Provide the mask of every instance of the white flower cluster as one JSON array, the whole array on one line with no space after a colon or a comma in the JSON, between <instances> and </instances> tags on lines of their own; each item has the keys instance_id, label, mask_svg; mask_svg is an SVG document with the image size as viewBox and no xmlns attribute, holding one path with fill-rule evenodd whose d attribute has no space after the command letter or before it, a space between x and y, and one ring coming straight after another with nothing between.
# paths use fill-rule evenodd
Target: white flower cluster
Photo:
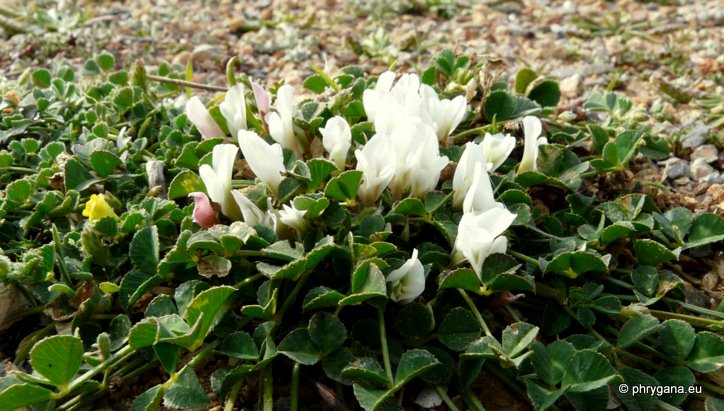
<instances>
[{"instance_id":1,"label":"white flower cluster","mask_svg":"<svg viewBox=\"0 0 724 411\"><path fill-rule=\"evenodd\" d=\"M374 205L387 187L396 201L408 194L420 198L437 187L441 172L448 164L448 157L440 155L440 143L445 142L464 117L467 106L464 96L442 100L432 88L421 83L416 74L405 74L395 83L395 74L388 71L379 76L376 88L364 91L363 103L369 120L374 123L375 133L363 147L355 149L356 167L363 175L358 194L362 204ZM198 192L188 194L195 199L194 221L206 228L219 222L208 198L219 206L222 214L233 220L242 220L253 226L262 225L276 231L289 227L303 233L308 224L304 217L305 212L284 204L281 210L273 208L271 196L266 198L267 208L263 210L238 190L232 190L231 181L237 154L240 149L251 170L276 198L285 169L282 148L290 149L301 159L310 146L294 125L294 95L292 86L285 85L279 88L273 112L270 105L271 97L260 85L252 83L257 108L268 126L269 133L275 143L270 145L255 132L247 130L247 111L244 86L238 83L229 90L220 106L230 131L237 136L238 145L220 144L214 147L211 166L201 165L199 172L209 195ZM491 254L506 252L508 239L503 235L516 217L495 199L489 173L495 171L507 158L515 146L514 136L500 134L486 134L480 143L467 143L453 176L453 207L463 210L454 247L453 264L458 265L467 261L480 278L484 260ZM387 276L391 300L404 304L411 302L423 292L425 284L424 270L416 248L408 261ZM322 144L329 154L329 158L340 170L344 170L352 143L351 128L344 118L337 116L329 119L320 131ZM545 139L539 139L542 129L540 122L536 117L525 117L523 121L525 136L525 151L518 173L534 170L538 147ZM225 136L199 99L194 97L187 103L186 114L205 139Z\"/></svg>"}]
</instances>

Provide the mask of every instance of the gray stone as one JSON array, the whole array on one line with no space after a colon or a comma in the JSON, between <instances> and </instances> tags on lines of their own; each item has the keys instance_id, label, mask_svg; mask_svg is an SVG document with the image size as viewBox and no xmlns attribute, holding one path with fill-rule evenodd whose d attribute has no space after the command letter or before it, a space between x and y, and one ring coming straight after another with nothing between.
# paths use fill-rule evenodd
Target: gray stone
<instances>
[{"instance_id":1,"label":"gray stone","mask_svg":"<svg viewBox=\"0 0 724 411\"><path fill-rule=\"evenodd\" d=\"M712 144L706 144L700 146L695 149L691 155L691 159L692 161L696 160L700 158L709 163L713 162L717 160L719 155L717 148Z\"/></svg>"},{"instance_id":2,"label":"gray stone","mask_svg":"<svg viewBox=\"0 0 724 411\"><path fill-rule=\"evenodd\" d=\"M710 185L717 184L724 184L724 176L720 173L715 171L715 172L709 174L700 179L699 181Z\"/></svg>"},{"instance_id":3,"label":"gray stone","mask_svg":"<svg viewBox=\"0 0 724 411\"><path fill-rule=\"evenodd\" d=\"M581 78L580 74L576 73L571 76L567 77L560 81L559 86L562 94L567 97L571 97L575 96L579 94L581 90Z\"/></svg>"},{"instance_id":4,"label":"gray stone","mask_svg":"<svg viewBox=\"0 0 724 411\"><path fill-rule=\"evenodd\" d=\"M702 158L698 158L691 162L690 169L690 174L695 180L700 181L705 177L715 172L714 168L706 162L706 160Z\"/></svg>"},{"instance_id":5,"label":"gray stone","mask_svg":"<svg viewBox=\"0 0 724 411\"><path fill-rule=\"evenodd\" d=\"M706 141L710 128L703 123L699 123L683 138L682 147L687 148L694 148L703 145Z\"/></svg>"},{"instance_id":6,"label":"gray stone","mask_svg":"<svg viewBox=\"0 0 724 411\"><path fill-rule=\"evenodd\" d=\"M673 180L677 179L681 177L689 177L689 167L688 163L684 160L679 158L674 157L659 163L665 165L664 174L666 178Z\"/></svg>"}]
</instances>

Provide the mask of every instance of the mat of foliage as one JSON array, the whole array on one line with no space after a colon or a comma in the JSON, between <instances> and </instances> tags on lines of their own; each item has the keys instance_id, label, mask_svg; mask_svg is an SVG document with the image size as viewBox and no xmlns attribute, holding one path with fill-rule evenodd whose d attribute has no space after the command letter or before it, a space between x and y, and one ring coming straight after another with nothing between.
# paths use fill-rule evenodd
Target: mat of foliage
<instances>
[{"instance_id":1,"label":"mat of foliage","mask_svg":"<svg viewBox=\"0 0 724 411\"><path fill-rule=\"evenodd\" d=\"M89 59L80 73L68 68L28 70L2 98L0 130L0 274L4 296L4 326L32 321L0 379L0 409L87 409L153 369L162 377L132 400L131 410L208 407L213 399L229 410L238 407L309 409L321 407L374 410L425 407L485 409L474 382L489 375L538 409L604 410L613 407L632 410L677 409L698 400L711 410L723 408L724 307L719 300L689 301L682 278L701 276L695 269L685 274L676 260L710 257L724 238L724 219L679 208L661 209L646 193L662 188L653 183L632 184L633 192L622 192L618 183L634 158L665 158L669 145L640 124L646 117L623 94L591 94L584 106L590 117L557 113L559 85L527 68L517 72L514 85L498 81L494 62L478 61L445 50L421 74L388 72L373 78L354 65L332 74L317 69L303 84L316 97L297 101L301 91L279 83L268 92L235 69L235 59L228 64L228 91L202 102L192 89L172 80L192 77L180 67L164 65L148 74L141 63L119 72L110 53ZM315 386L320 397L300 403L300 387ZM662 386L657 395L633 395L640 386ZM200 370L211 368L210 378L199 379Z\"/></svg>"}]
</instances>

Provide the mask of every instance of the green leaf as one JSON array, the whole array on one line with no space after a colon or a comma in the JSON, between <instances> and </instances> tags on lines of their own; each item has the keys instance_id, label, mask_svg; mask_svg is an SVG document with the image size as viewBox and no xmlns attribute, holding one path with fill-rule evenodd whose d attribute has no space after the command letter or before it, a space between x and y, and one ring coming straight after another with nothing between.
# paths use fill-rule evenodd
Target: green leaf
<instances>
[{"instance_id":1,"label":"green leaf","mask_svg":"<svg viewBox=\"0 0 724 411\"><path fill-rule=\"evenodd\" d=\"M314 365L320 360L319 349L315 345L311 338L309 330L306 328L299 328L288 333L284 339L280 343L278 347L278 351L293 360L305 365Z\"/></svg>"},{"instance_id":2,"label":"green leaf","mask_svg":"<svg viewBox=\"0 0 724 411\"><path fill-rule=\"evenodd\" d=\"M516 98L504 90L497 90L490 93L486 99L484 105L484 109L485 117L491 122L495 116L496 121L504 121L513 118L516 108Z\"/></svg>"},{"instance_id":3,"label":"green leaf","mask_svg":"<svg viewBox=\"0 0 724 411\"><path fill-rule=\"evenodd\" d=\"M52 399L53 392L45 388L26 383L14 384L0 391L0 404L2 404L3 409L9 410L22 409L30 405L43 402Z\"/></svg>"},{"instance_id":4,"label":"green leaf","mask_svg":"<svg viewBox=\"0 0 724 411\"><path fill-rule=\"evenodd\" d=\"M445 316L438 330L438 338L443 345L455 351L462 351L466 349L468 345L480 337L481 330L474 316L470 311L460 307L455 307Z\"/></svg>"},{"instance_id":5,"label":"green leaf","mask_svg":"<svg viewBox=\"0 0 724 411\"><path fill-rule=\"evenodd\" d=\"M120 89L116 95L113 99L113 104L122 112L126 110L132 106L134 100L133 89L126 87L121 89Z\"/></svg>"},{"instance_id":6,"label":"green leaf","mask_svg":"<svg viewBox=\"0 0 724 411\"><path fill-rule=\"evenodd\" d=\"M320 94L324 91L327 86L326 81L320 76L315 74L308 77L304 80L303 87L316 93Z\"/></svg>"},{"instance_id":7,"label":"green leaf","mask_svg":"<svg viewBox=\"0 0 724 411\"><path fill-rule=\"evenodd\" d=\"M338 303L345 296L338 291L325 287L322 286L311 289L305 297L302 305L303 307L303 311L313 311L329 307L336 307Z\"/></svg>"},{"instance_id":8,"label":"green leaf","mask_svg":"<svg viewBox=\"0 0 724 411\"><path fill-rule=\"evenodd\" d=\"M91 185L99 181L99 180L88 171L82 163L75 158L71 158L66 161L64 172L64 179L66 190L74 190L80 192L86 189Z\"/></svg>"},{"instance_id":9,"label":"green leaf","mask_svg":"<svg viewBox=\"0 0 724 411\"><path fill-rule=\"evenodd\" d=\"M502 349L511 359L515 358L531 345L534 341L539 331L539 328L530 324L522 322L518 322L510 325L502 332Z\"/></svg>"},{"instance_id":10,"label":"green leaf","mask_svg":"<svg viewBox=\"0 0 724 411\"><path fill-rule=\"evenodd\" d=\"M343 323L336 317L326 312L317 312L310 320L308 328L310 338L322 354L332 353L342 346L347 337L347 332Z\"/></svg>"},{"instance_id":11,"label":"green leaf","mask_svg":"<svg viewBox=\"0 0 724 411\"><path fill-rule=\"evenodd\" d=\"M544 107L555 107L559 102L561 95L560 89L557 83L551 80L546 80L534 86L528 95L528 98L536 102Z\"/></svg>"},{"instance_id":12,"label":"green leaf","mask_svg":"<svg viewBox=\"0 0 724 411\"><path fill-rule=\"evenodd\" d=\"M350 294L338 302L340 306L351 305L355 305L371 299L387 298L387 292L385 278L383 274L376 264L368 263L362 263L355 271L352 276L352 288Z\"/></svg>"},{"instance_id":13,"label":"green leaf","mask_svg":"<svg viewBox=\"0 0 724 411\"><path fill-rule=\"evenodd\" d=\"M648 266L638 266L631 274L632 281L636 289L644 295L651 298L658 289L659 279L659 273L654 267Z\"/></svg>"},{"instance_id":14,"label":"green leaf","mask_svg":"<svg viewBox=\"0 0 724 411\"><path fill-rule=\"evenodd\" d=\"M589 252L580 251L562 253L555 257L544 269L544 273L556 273L571 278L576 278L581 274L590 272L599 273L606 273L608 270L607 266L600 256Z\"/></svg>"},{"instance_id":15,"label":"green leaf","mask_svg":"<svg viewBox=\"0 0 724 411\"><path fill-rule=\"evenodd\" d=\"M590 124L586 126L590 132L593 145L594 149L597 154L601 154L605 145L609 142L609 138L608 133L605 129L595 124Z\"/></svg>"},{"instance_id":16,"label":"green leaf","mask_svg":"<svg viewBox=\"0 0 724 411\"><path fill-rule=\"evenodd\" d=\"M404 306L397 314L395 320L396 330L403 338L410 339L417 339L424 338L434 329L435 323L432 307L428 304L413 303Z\"/></svg>"},{"instance_id":17,"label":"green leaf","mask_svg":"<svg viewBox=\"0 0 724 411\"><path fill-rule=\"evenodd\" d=\"M219 286L207 289L195 296L183 315L184 320L193 327L194 332L189 340L179 340L180 345L184 346L192 352L202 345L205 338L211 330L221 319L225 315L230 303L229 298L237 289L229 286Z\"/></svg>"},{"instance_id":18,"label":"green leaf","mask_svg":"<svg viewBox=\"0 0 724 411\"><path fill-rule=\"evenodd\" d=\"M656 344L657 349L675 361L680 361L686 359L694 346L696 335L694 328L688 323L684 321L676 319L664 321L660 328L659 337Z\"/></svg>"},{"instance_id":19,"label":"green leaf","mask_svg":"<svg viewBox=\"0 0 724 411\"><path fill-rule=\"evenodd\" d=\"M693 222L689 230L685 249L691 248L724 240L724 219L721 217L714 214L706 213L698 216Z\"/></svg>"},{"instance_id":20,"label":"green leaf","mask_svg":"<svg viewBox=\"0 0 724 411\"><path fill-rule=\"evenodd\" d=\"M519 94L524 94L528 87L538 76L536 72L530 68L524 67L519 70L516 75L515 82L515 92Z\"/></svg>"},{"instance_id":21,"label":"green leaf","mask_svg":"<svg viewBox=\"0 0 724 411\"><path fill-rule=\"evenodd\" d=\"M444 289L457 288L467 290L479 294L483 294L487 291L482 287L479 279L473 270L462 268L452 271L444 272L438 277L439 285L439 289Z\"/></svg>"},{"instance_id":22,"label":"green leaf","mask_svg":"<svg viewBox=\"0 0 724 411\"><path fill-rule=\"evenodd\" d=\"M656 397L650 395L642 394L635 395L631 390L626 391L625 393L618 389L612 390L618 398L625 405L628 410L635 411L650 411L654 409L656 402ZM644 386L655 387L659 385L658 381L654 378L643 372L634 368L624 367L619 370L624 380L624 382L629 388L633 387Z\"/></svg>"},{"instance_id":23,"label":"green leaf","mask_svg":"<svg viewBox=\"0 0 724 411\"><path fill-rule=\"evenodd\" d=\"M646 314L641 316L635 317L624 324L619 333L617 346L621 348L625 348L652 334L658 330L659 324L659 320L650 315Z\"/></svg>"},{"instance_id":24,"label":"green leaf","mask_svg":"<svg viewBox=\"0 0 724 411\"><path fill-rule=\"evenodd\" d=\"M32 81L34 85L40 88L46 88L50 86L52 78L50 72L46 69L36 69L32 74Z\"/></svg>"},{"instance_id":25,"label":"green leaf","mask_svg":"<svg viewBox=\"0 0 724 411\"><path fill-rule=\"evenodd\" d=\"M259 351L256 344L252 338L248 333L241 331L232 333L225 337L220 345L219 352L230 357L242 360L256 360L259 356Z\"/></svg>"},{"instance_id":26,"label":"green leaf","mask_svg":"<svg viewBox=\"0 0 724 411\"><path fill-rule=\"evenodd\" d=\"M103 52L102 54L98 55L95 59L99 67L105 72L107 72L114 68L115 60L113 55L107 52Z\"/></svg>"},{"instance_id":27,"label":"green leaf","mask_svg":"<svg viewBox=\"0 0 724 411\"><path fill-rule=\"evenodd\" d=\"M658 382L657 386L679 386L685 388L695 386L696 382L696 378L692 372L687 368L683 366L673 366L657 371L654 375L654 377ZM675 406L678 406L686 400L688 393L679 393L671 392L659 396L659 400L666 402Z\"/></svg>"},{"instance_id":28,"label":"green leaf","mask_svg":"<svg viewBox=\"0 0 724 411\"><path fill-rule=\"evenodd\" d=\"M603 229L601 233L601 244L605 246L610 244L635 232L636 230L633 224L629 222L625 221L619 221Z\"/></svg>"},{"instance_id":29,"label":"green leaf","mask_svg":"<svg viewBox=\"0 0 724 411\"><path fill-rule=\"evenodd\" d=\"M321 215L324 211L329 205L329 201L326 197L321 197L316 199L306 195L298 196L294 198L293 202L296 209L305 211L304 218L308 220L313 220Z\"/></svg>"},{"instance_id":30,"label":"green leaf","mask_svg":"<svg viewBox=\"0 0 724 411\"><path fill-rule=\"evenodd\" d=\"M438 54L434 61L436 68L448 78L452 77L454 71L455 59L453 51L449 49L445 49Z\"/></svg>"},{"instance_id":31,"label":"green leaf","mask_svg":"<svg viewBox=\"0 0 724 411\"><path fill-rule=\"evenodd\" d=\"M550 385L556 385L560 383L567 367L576 350L570 343L558 340L546 346L539 342L535 342L532 346L531 362L537 374L538 378Z\"/></svg>"},{"instance_id":32,"label":"green leaf","mask_svg":"<svg viewBox=\"0 0 724 411\"><path fill-rule=\"evenodd\" d=\"M210 402L201 383L193 369L189 367L184 367L183 371L179 374L163 396L164 406L171 408L198 408L208 406Z\"/></svg>"},{"instance_id":33,"label":"green leaf","mask_svg":"<svg viewBox=\"0 0 724 411\"><path fill-rule=\"evenodd\" d=\"M372 389L368 389L358 384L354 384L353 387L354 394L361 407L366 411L372 411L377 410L387 397L387 392L384 390Z\"/></svg>"},{"instance_id":34,"label":"green leaf","mask_svg":"<svg viewBox=\"0 0 724 411\"><path fill-rule=\"evenodd\" d=\"M636 257L642 265L649 265L654 266L677 258L677 254L671 251L663 245L651 239L640 239L635 241L633 246Z\"/></svg>"},{"instance_id":35,"label":"green leaf","mask_svg":"<svg viewBox=\"0 0 724 411\"><path fill-rule=\"evenodd\" d=\"M187 197L189 193L196 192L206 192L206 188L205 185L199 176L195 173L191 171L185 170L176 175L169 185L168 194L169 200L173 200L178 198Z\"/></svg>"},{"instance_id":36,"label":"green leaf","mask_svg":"<svg viewBox=\"0 0 724 411\"><path fill-rule=\"evenodd\" d=\"M165 389L163 385L159 384L149 389L134 399L131 405L130 411L154 411L158 409L165 393Z\"/></svg>"},{"instance_id":37,"label":"green leaf","mask_svg":"<svg viewBox=\"0 0 724 411\"><path fill-rule=\"evenodd\" d=\"M698 332L694 345L687 359L687 365L696 371L704 373L714 372L724 366L724 339L719 335L709 332Z\"/></svg>"},{"instance_id":38,"label":"green leaf","mask_svg":"<svg viewBox=\"0 0 724 411\"><path fill-rule=\"evenodd\" d=\"M413 349L405 352L401 357L394 377L396 388L400 387L408 382L412 379L434 366L440 364L436 357L428 351L420 349Z\"/></svg>"},{"instance_id":39,"label":"green leaf","mask_svg":"<svg viewBox=\"0 0 724 411\"><path fill-rule=\"evenodd\" d=\"M116 168L122 164L122 161L114 154L105 150L96 150L91 153L90 158L90 162L93 169L100 177L107 177Z\"/></svg>"},{"instance_id":40,"label":"green leaf","mask_svg":"<svg viewBox=\"0 0 724 411\"><path fill-rule=\"evenodd\" d=\"M362 172L357 170L350 170L342 173L336 177L332 178L327 185L324 191L325 196L329 197L338 201L347 201L355 198L362 178Z\"/></svg>"},{"instance_id":41,"label":"green leaf","mask_svg":"<svg viewBox=\"0 0 724 411\"><path fill-rule=\"evenodd\" d=\"M158 324L155 318L149 318L137 323L131 328L129 336L129 344L133 349L138 349L150 346L157 342L158 335Z\"/></svg>"},{"instance_id":42,"label":"green leaf","mask_svg":"<svg viewBox=\"0 0 724 411\"><path fill-rule=\"evenodd\" d=\"M383 386L388 386L392 384L379 362L373 358L369 357L366 357L355 360L344 367L341 373L342 377L358 380L365 380Z\"/></svg>"},{"instance_id":43,"label":"green leaf","mask_svg":"<svg viewBox=\"0 0 724 411\"><path fill-rule=\"evenodd\" d=\"M619 376L606 358L601 354L591 350L583 350L575 353L571 359L564 373L562 381L562 388L569 392L577 392L581 393L591 391L608 384L608 382Z\"/></svg>"},{"instance_id":44,"label":"green leaf","mask_svg":"<svg viewBox=\"0 0 724 411\"><path fill-rule=\"evenodd\" d=\"M308 184L311 189L316 189L333 171L337 170L337 166L332 162L326 159L320 158L316 158L308 161L307 166L310 172L311 180Z\"/></svg>"},{"instance_id":45,"label":"green leaf","mask_svg":"<svg viewBox=\"0 0 724 411\"><path fill-rule=\"evenodd\" d=\"M68 335L56 335L42 340L37 343L30 352L30 363L35 371L56 386L64 388L72 379L78 371L83 361L83 354L84 350L82 340L76 337Z\"/></svg>"},{"instance_id":46,"label":"green leaf","mask_svg":"<svg viewBox=\"0 0 724 411\"><path fill-rule=\"evenodd\" d=\"M231 261L226 258L216 255L207 255L199 260L197 264L197 268L200 275L207 278L218 277L224 277L228 275L232 267Z\"/></svg>"},{"instance_id":47,"label":"green leaf","mask_svg":"<svg viewBox=\"0 0 724 411\"><path fill-rule=\"evenodd\" d=\"M8 209L15 210L24 205L32 193L32 185L30 181L23 179L16 180L7 185L5 189L6 198L8 201Z\"/></svg>"},{"instance_id":48,"label":"green leaf","mask_svg":"<svg viewBox=\"0 0 724 411\"><path fill-rule=\"evenodd\" d=\"M143 272L152 275L156 273L159 260L159 247L158 230L156 226L147 226L138 231L134 236L131 242L129 252L130 258L134 265Z\"/></svg>"},{"instance_id":49,"label":"green leaf","mask_svg":"<svg viewBox=\"0 0 724 411\"><path fill-rule=\"evenodd\" d=\"M393 213L401 214L406 215L412 215L422 217L427 215L427 210L423 202L418 199L414 198L406 198L398 203L393 209Z\"/></svg>"}]
</instances>

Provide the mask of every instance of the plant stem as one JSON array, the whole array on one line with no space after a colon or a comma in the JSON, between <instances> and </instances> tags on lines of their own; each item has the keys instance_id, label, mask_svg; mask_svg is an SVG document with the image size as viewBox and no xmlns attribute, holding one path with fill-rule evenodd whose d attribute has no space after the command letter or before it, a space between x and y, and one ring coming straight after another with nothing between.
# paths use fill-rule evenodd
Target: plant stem
<instances>
[{"instance_id":1,"label":"plant stem","mask_svg":"<svg viewBox=\"0 0 724 411\"><path fill-rule=\"evenodd\" d=\"M724 321L720 321L714 320L682 314L676 313L657 310L653 310L649 309L648 313L660 319L679 319L687 322L692 325L698 325L696 326L707 328L711 326L724 326Z\"/></svg>"},{"instance_id":2,"label":"plant stem","mask_svg":"<svg viewBox=\"0 0 724 411\"><path fill-rule=\"evenodd\" d=\"M210 354L211 354L216 347L220 343L220 339L216 339L210 343L205 346L198 354L187 363L185 367L189 367L194 368L206 358Z\"/></svg>"},{"instance_id":3,"label":"plant stem","mask_svg":"<svg viewBox=\"0 0 724 411\"><path fill-rule=\"evenodd\" d=\"M508 250L507 253L514 257L534 265L538 267L540 267L540 263L535 259L513 250Z\"/></svg>"},{"instance_id":4,"label":"plant stem","mask_svg":"<svg viewBox=\"0 0 724 411\"><path fill-rule=\"evenodd\" d=\"M487 336L492 337L492 334L478 309L472 300L468 295L465 290L459 288L458 290L465 301L472 311L482 329Z\"/></svg>"},{"instance_id":5,"label":"plant stem","mask_svg":"<svg viewBox=\"0 0 724 411\"><path fill-rule=\"evenodd\" d=\"M454 403L447 394L444 388L436 384L435 388L438 394L446 405L449 410L454 411L459 411L459 410L455 405Z\"/></svg>"},{"instance_id":6,"label":"plant stem","mask_svg":"<svg viewBox=\"0 0 724 411\"><path fill-rule=\"evenodd\" d=\"M462 396L465 401L468 405L473 411L487 411L482 404L475 395L471 393L468 389L462 390Z\"/></svg>"},{"instance_id":7,"label":"plant stem","mask_svg":"<svg viewBox=\"0 0 724 411\"><path fill-rule=\"evenodd\" d=\"M307 270L302 274L297 283L289 295L285 299L284 303L278 312L274 314L275 327L276 329L281 322L282 318L287 310L295 300L297 295L301 290L304 284L308 278L312 271Z\"/></svg>"},{"instance_id":8,"label":"plant stem","mask_svg":"<svg viewBox=\"0 0 724 411\"><path fill-rule=\"evenodd\" d=\"M526 225L524 227L541 235L550 238L554 239L563 240L563 238L546 232L533 225Z\"/></svg>"},{"instance_id":9,"label":"plant stem","mask_svg":"<svg viewBox=\"0 0 724 411\"><path fill-rule=\"evenodd\" d=\"M333 88L336 93L340 93L340 88L325 72L313 65L308 66L318 75L332 88Z\"/></svg>"},{"instance_id":10,"label":"plant stem","mask_svg":"<svg viewBox=\"0 0 724 411\"><path fill-rule=\"evenodd\" d=\"M234 288L239 289L251 283L264 276L261 272L251 276L233 285Z\"/></svg>"},{"instance_id":11,"label":"plant stem","mask_svg":"<svg viewBox=\"0 0 724 411\"><path fill-rule=\"evenodd\" d=\"M224 411L233 411L235 403L239 393L241 387L242 381L239 381L233 385L230 391L224 407Z\"/></svg>"},{"instance_id":12,"label":"plant stem","mask_svg":"<svg viewBox=\"0 0 724 411\"><path fill-rule=\"evenodd\" d=\"M226 92L228 88L217 86L207 85L199 83L166 77L158 76L147 74L146 77L148 80L180 86L212 91Z\"/></svg>"},{"instance_id":13,"label":"plant stem","mask_svg":"<svg viewBox=\"0 0 724 411\"><path fill-rule=\"evenodd\" d=\"M630 359L639 363L647 366L655 370L659 370L663 368L663 367L653 362L636 355L623 350L619 350L615 352L623 357Z\"/></svg>"},{"instance_id":14,"label":"plant stem","mask_svg":"<svg viewBox=\"0 0 724 411\"><path fill-rule=\"evenodd\" d=\"M660 410L665 411L681 411L680 409L665 402L657 399L656 404Z\"/></svg>"},{"instance_id":15,"label":"plant stem","mask_svg":"<svg viewBox=\"0 0 724 411\"><path fill-rule=\"evenodd\" d=\"M262 380L263 378L263 411L273 411L274 407L273 394L273 379L272 366L270 363L264 370Z\"/></svg>"},{"instance_id":16,"label":"plant stem","mask_svg":"<svg viewBox=\"0 0 724 411\"><path fill-rule=\"evenodd\" d=\"M72 281L67 267L64 258L64 253L57 228L54 223L52 226L52 235L56 257L56 261L60 272L62 280L70 287L73 288Z\"/></svg>"},{"instance_id":17,"label":"plant stem","mask_svg":"<svg viewBox=\"0 0 724 411\"><path fill-rule=\"evenodd\" d=\"M290 411L298 411L298 391L300 371L300 364L296 361L292 370L290 389Z\"/></svg>"},{"instance_id":18,"label":"plant stem","mask_svg":"<svg viewBox=\"0 0 724 411\"><path fill-rule=\"evenodd\" d=\"M394 384L394 379L392 371L386 335L386 330L384 316L384 312L382 309L378 309L378 320L379 330L381 342L381 346L383 357L384 367L388 378L390 382L390 389Z\"/></svg>"},{"instance_id":19,"label":"plant stem","mask_svg":"<svg viewBox=\"0 0 724 411\"><path fill-rule=\"evenodd\" d=\"M505 305L505 308L507 312L516 322L520 322L521 320L518 316L510 306L511 305Z\"/></svg>"},{"instance_id":20,"label":"plant stem","mask_svg":"<svg viewBox=\"0 0 724 411\"><path fill-rule=\"evenodd\" d=\"M497 378L501 381L518 395L522 398L527 398L526 393L501 369L495 364L491 364L486 368ZM488 364L488 362L485 363Z\"/></svg>"},{"instance_id":21,"label":"plant stem","mask_svg":"<svg viewBox=\"0 0 724 411\"><path fill-rule=\"evenodd\" d=\"M128 358L135 350L127 345L106 360L89 370L69 384L66 389L62 390L57 394L57 398L61 398L80 387L96 375L101 372Z\"/></svg>"},{"instance_id":22,"label":"plant stem","mask_svg":"<svg viewBox=\"0 0 724 411\"><path fill-rule=\"evenodd\" d=\"M700 380L696 382L705 389L712 392L717 394L720 396L724 396L724 388L720 387L720 386L703 381Z\"/></svg>"},{"instance_id":23,"label":"plant stem","mask_svg":"<svg viewBox=\"0 0 724 411\"><path fill-rule=\"evenodd\" d=\"M465 137L471 136L472 135L481 134L491 128L491 124L479 127L467 130L466 130L455 135L449 137L449 141L456 141Z\"/></svg>"},{"instance_id":24,"label":"plant stem","mask_svg":"<svg viewBox=\"0 0 724 411\"><path fill-rule=\"evenodd\" d=\"M8 166L9 167L4 167L0 168L0 170L1 170L12 173L13 172L25 174L35 174L37 171L31 168L22 167Z\"/></svg>"}]
</instances>

